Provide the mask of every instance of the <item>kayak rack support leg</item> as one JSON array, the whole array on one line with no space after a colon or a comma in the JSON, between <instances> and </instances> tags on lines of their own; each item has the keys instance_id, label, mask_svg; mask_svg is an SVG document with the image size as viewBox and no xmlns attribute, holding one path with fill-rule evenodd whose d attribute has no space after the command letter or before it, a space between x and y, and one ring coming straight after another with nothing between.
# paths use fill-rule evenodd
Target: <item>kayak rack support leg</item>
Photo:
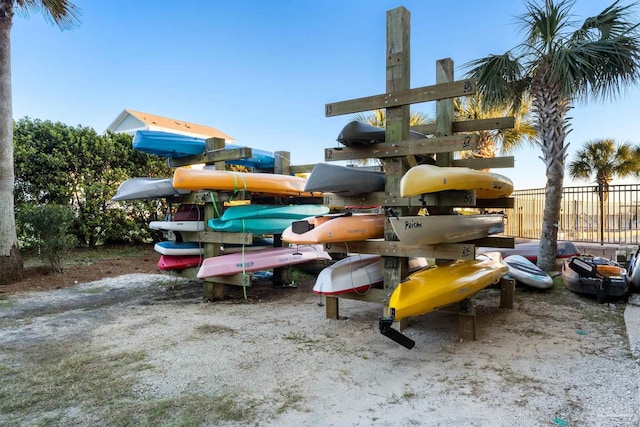
<instances>
[{"instance_id":1,"label":"kayak rack support leg","mask_svg":"<svg viewBox=\"0 0 640 427\"><path fill-rule=\"evenodd\" d=\"M330 296L326 296L325 301L325 311L327 319L339 320L339 298Z\"/></svg>"},{"instance_id":2,"label":"kayak rack support leg","mask_svg":"<svg viewBox=\"0 0 640 427\"><path fill-rule=\"evenodd\" d=\"M509 309L513 309L514 302L515 284L515 279L502 278L500 282L500 287L501 291L500 296L500 308Z\"/></svg>"},{"instance_id":3,"label":"kayak rack support leg","mask_svg":"<svg viewBox=\"0 0 640 427\"><path fill-rule=\"evenodd\" d=\"M462 340L475 341L477 337L476 312L475 301L472 299L466 299L460 302L459 321L458 329L459 339Z\"/></svg>"}]
</instances>

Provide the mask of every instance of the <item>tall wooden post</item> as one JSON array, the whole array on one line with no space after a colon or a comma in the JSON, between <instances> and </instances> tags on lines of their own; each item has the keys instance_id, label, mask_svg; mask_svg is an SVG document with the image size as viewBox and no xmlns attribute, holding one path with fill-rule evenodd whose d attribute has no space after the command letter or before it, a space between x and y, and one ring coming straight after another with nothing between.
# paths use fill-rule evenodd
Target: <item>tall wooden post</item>
<instances>
[{"instance_id":1,"label":"tall wooden post","mask_svg":"<svg viewBox=\"0 0 640 427\"><path fill-rule=\"evenodd\" d=\"M398 93L410 90L410 13L405 7L398 7L387 12L386 19L386 93ZM386 130L385 137L386 143L392 143L409 139L410 104L386 108ZM399 197L400 180L408 168L404 157L390 157L383 160L386 178L385 192L392 197ZM384 257L384 287L393 289L405 277L408 269L407 258ZM388 221L385 225L385 240L397 240L395 235ZM407 215L406 208L399 208L399 215Z\"/></svg>"},{"instance_id":2,"label":"tall wooden post","mask_svg":"<svg viewBox=\"0 0 640 427\"><path fill-rule=\"evenodd\" d=\"M224 300L224 284L220 283L216 283L205 280L203 284L203 296L205 300L209 301ZM219 201L211 202L212 203L207 202L205 205L205 222L214 217L216 212L222 212L223 207L223 203ZM216 243L204 243L204 259L217 256L220 256L220 245ZM212 138L206 140L206 145L207 151L223 150L225 146L225 140L221 138ZM214 163L215 170L225 170L225 161L219 161Z\"/></svg>"}]
</instances>

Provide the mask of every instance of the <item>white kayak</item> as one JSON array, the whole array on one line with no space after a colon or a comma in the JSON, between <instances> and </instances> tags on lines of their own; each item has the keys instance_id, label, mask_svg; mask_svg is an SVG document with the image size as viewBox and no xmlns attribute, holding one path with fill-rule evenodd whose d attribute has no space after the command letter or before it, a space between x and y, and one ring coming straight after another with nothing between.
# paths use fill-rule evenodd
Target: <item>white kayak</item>
<instances>
[{"instance_id":1,"label":"white kayak","mask_svg":"<svg viewBox=\"0 0 640 427\"><path fill-rule=\"evenodd\" d=\"M325 295L335 295L352 292L365 292L372 287L382 285L383 281L383 264L381 255L363 254L358 254L343 259L330 266L325 268L319 273L313 289L313 293ZM427 262L425 258L409 258L409 270L412 272L427 266Z\"/></svg>"},{"instance_id":2,"label":"white kayak","mask_svg":"<svg viewBox=\"0 0 640 427\"><path fill-rule=\"evenodd\" d=\"M504 232L504 218L502 214L484 214L482 215L440 215L393 217L388 218L395 233L403 244L410 245L426 245L444 243L453 243L482 238L494 234Z\"/></svg>"},{"instance_id":3,"label":"white kayak","mask_svg":"<svg viewBox=\"0 0 640 427\"><path fill-rule=\"evenodd\" d=\"M151 230L171 231L184 232L188 232L205 231L205 221L151 221L148 226Z\"/></svg>"},{"instance_id":4,"label":"white kayak","mask_svg":"<svg viewBox=\"0 0 640 427\"><path fill-rule=\"evenodd\" d=\"M528 286L540 289L550 289L553 285L553 279L545 272L539 268L532 262L523 256L521 255L511 255L504 258L502 262L508 266L509 270L509 276L521 283Z\"/></svg>"}]
</instances>

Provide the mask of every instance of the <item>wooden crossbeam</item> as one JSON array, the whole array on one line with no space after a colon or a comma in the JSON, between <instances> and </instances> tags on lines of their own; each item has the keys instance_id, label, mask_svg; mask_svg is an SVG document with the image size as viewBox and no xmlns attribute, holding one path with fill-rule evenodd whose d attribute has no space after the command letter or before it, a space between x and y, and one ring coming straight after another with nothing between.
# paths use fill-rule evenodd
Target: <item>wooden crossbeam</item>
<instances>
[{"instance_id":1,"label":"wooden crossbeam","mask_svg":"<svg viewBox=\"0 0 640 427\"><path fill-rule=\"evenodd\" d=\"M221 232L206 231L202 232L180 232L184 241L211 243L230 244L245 244L249 245L253 243L253 235L250 233L237 233Z\"/></svg>"},{"instance_id":2,"label":"wooden crossbeam","mask_svg":"<svg viewBox=\"0 0 640 427\"><path fill-rule=\"evenodd\" d=\"M473 95L476 91L476 83L474 79L463 80L421 87L393 93L389 93L343 101L331 103L325 105L325 116L329 117L372 110L446 99L462 96Z\"/></svg>"},{"instance_id":3,"label":"wooden crossbeam","mask_svg":"<svg viewBox=\"0 0 640 427\"><path fill-rule=\"evenodd\" d=\"M327 252L340 253L354 253L377 254L384 256L399 257L422 257L446 259L460 259L471 260L475 259L475 245L472 243L461 243L415 246L404 245L397 241L368 240L370 241L344 242L325 244L325 249Z\"/></svg>"},{"instance_id":4,"label":"wooden crossbeam","mask_svg":"<svg viewBox=\"0 0 640 427\"><path fill-rule=\"evenodd\" d=\"M419 155L427 153L442 153L454 151L459 151L472 150L477 148L478 139L476 135L454 135L435 138L431 138L394 142L389 142L374 144L364 147L345 147L329 148L325 149L325 161L351 160L367 158L380 158L399 157L413 155Z\"/></svg>"},{"instance_id":5,"label":"wooden crossbeam","mask_svg":"<svg viewBox=\"0 0 640 427\"><path fill-rule=\"evenodd\" d=\"M476 207L481 208L498 208L498 209L502 208L513 209L515 205L515 198L503 197L505 198L487 199L480 199L476 200Z\"/></svg>"},{"instance_id":6,"label":"wooden crossbeam","mask_svg":"<svg viewBox=\"0 0 640 427\"><path fill-rule=\"evenodd\" d=\"M482 158L456 159L452 160L452 166L461 167L467 167L473 169L481 169L504 168L513 168L515 164L514 157L512 156L502 156L504 157Z\"/></svg>"},{"instance_id":7,"label":"wooden crossbeam","mask_svg":"<svg viewBox=\"0 0 640 427\"><path fill-rule=\"evenodd\" d=\"M170 159L167 160L168 166L172 168L189 165L203 163L207 164L221 161L234 160L252 157L252 149L248 147L240 147L242 148L228 149L224 149L217 151L209 151L199 155Z\"/></svg>"},{"instance_id":8,"label":"wooden crossbeam","mask_svg":"<svg viewBox=\"0 0 640 427\"><path fill-rule=\"evenodd\" d=\"M503 117L501 118L496 118L460 121L452 121L452 132L468 132L498 129L509 129L515 126L515 117ZM432 123L428 124L412 126L411 129L426 135L435 135L436 131L436 123Z\"/></svg>"},{"instance_id":9,"label":"wooden crossbeam","mask_svg":"<svg viewBox=\"0 0 640 427\"><path fill-rule=\"evenodd\" d=\"M425 194L423 200L418 197L410 197L404 198L392 196L385 192L377 192L354 196L341 196L330 193L324 193L323 204L330 207L363 206L409 207L419 208L425 206L439 206L472 207L476 205L475 191L448 191L446 192Z\"/></svg>"}]
</instances>

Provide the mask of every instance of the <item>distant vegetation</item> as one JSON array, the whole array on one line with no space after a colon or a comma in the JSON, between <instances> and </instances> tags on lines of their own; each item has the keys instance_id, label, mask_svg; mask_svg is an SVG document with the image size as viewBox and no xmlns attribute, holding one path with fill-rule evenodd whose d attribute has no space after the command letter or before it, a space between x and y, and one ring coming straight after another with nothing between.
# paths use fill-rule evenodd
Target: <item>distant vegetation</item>
<instances>
[{"instance_id":1,"label":"distant vegetation","mask_svg":"<svg viewBox=\"0 0 640 427\"><path fill-rule=\"evenodd\" d=\"M94 129L81 126L76 127L26 117L14 122L14 149L16 225L21 249L32 248L39 241L33 230L26 222L26 213L32 212L35 206L48 205L69 206L73 215L67 232L81 246L93 247L103 243L139 243L151 240L153 236L147 226L149 221L158 219L166 209L163 201L110 202L120 183L131 177L172 177L172 170L166 166L166 159L133 151L131 135L108 133L99 136Z\"/></svg>"}]
</instances>

